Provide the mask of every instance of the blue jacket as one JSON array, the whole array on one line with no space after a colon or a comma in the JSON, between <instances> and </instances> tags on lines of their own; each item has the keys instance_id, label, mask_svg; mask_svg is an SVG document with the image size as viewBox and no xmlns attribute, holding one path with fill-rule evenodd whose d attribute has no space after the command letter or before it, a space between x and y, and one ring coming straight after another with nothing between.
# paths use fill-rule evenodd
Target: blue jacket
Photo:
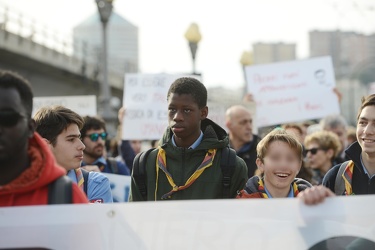
<instances>
[{"instance_id":1,"label":"blue jacket","mask_svg":"<svg viewBox=\"0 0 375 250\"><path fill-rule=\"evenodd\" d=\"M89 201L93 203L95 203L95 201L99 203L103 202L104 203L111 203L113 202L112 191L111 193L110 183L107 177L100 173L96 172L89 172L87 188L87 196ZM77 183L77 178L75 173L74 170L70 170L67 175L71 178L73 182Z\"/></svg>"}]
</instances>

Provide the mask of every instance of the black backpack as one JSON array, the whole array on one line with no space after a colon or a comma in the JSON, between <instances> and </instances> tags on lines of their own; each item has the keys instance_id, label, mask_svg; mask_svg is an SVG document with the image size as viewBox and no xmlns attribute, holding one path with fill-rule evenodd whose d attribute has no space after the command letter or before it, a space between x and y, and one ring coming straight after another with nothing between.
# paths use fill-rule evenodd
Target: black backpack
<instances>
[{"instance_id":1,"label":"black backpack","mask_svg":"<svg viewBox=\"0 0 375 250\"><path fill-rule=\"evenodd\" d=\"M223 198L230 198L230 190L231 178L233 174L236 163L236 151L229 147L222 148L221 163L221 168L223 177L222 181L223 187ZM148 150L140 153L135 157L133 167L133 177L144 200L147 200L146 172L146 160L149 154L154 148Z\"/></svg>"},{"instance_id":2,"label":"black backpack","mask_svg":"<svg viewBox=\"0 0 375 250\"><path fill-rule=\"evenodd\" d=\"M73 203L72 186L73 182L72 181L69 177L64 175L49 184L48 189L48 204L52 205L53 204L69 204Z\"/></svg>"},{"instance_id":3,"label":"black backpack","mask_svg":"<svg viewBox=\"0 0 375 250\"><path fill-rule=\"evenodd\" d=\"M72 190L72 180L67 176L62 176L57 179L49 184L48 189L48 204L69 204L73 203ZM83 169L81 169L83 175L84 181L84 191L87 196L87 191L89 172Z\"/></svg>"},{"instance_id":4,"label":"black backpack","mask_svg":"<svg viewBox=\"0 0 375 250\"><path fill-rule=\"evenodd\" d=\"M116 159L112 157L108 157L106 160L107 164L108 165L110 169L113 174L118 174L119 172L118 168L117 161Z\"/></svg>"}]
</instances>

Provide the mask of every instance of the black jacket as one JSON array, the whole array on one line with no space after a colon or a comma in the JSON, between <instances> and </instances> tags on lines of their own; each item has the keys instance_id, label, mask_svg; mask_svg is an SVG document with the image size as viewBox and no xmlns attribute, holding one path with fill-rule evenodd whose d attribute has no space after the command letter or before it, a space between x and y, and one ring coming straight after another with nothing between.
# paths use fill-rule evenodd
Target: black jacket
<instances>
[{"instance_id":1,"label":"black jacket","mask_svg":"<svg viewBox=\"0 0 375 250\"><path fill-rule=\"evenodd\" d=\"M250 178L255 175L254 174L257 168L257 166L255 162L257 157L257 155L256 148L260 140L260 139L257 135L253 135L253 140L247 144L250 144L250 148L249 149L245 151L241 151L237 152L237 155L244 160L248 168L248 178Z\"/></svg>"},{"instance_id":2,"label":"black jacket","mask_svg":"<svg viewBox=\"0 0 375 250\"><path fill-rule=\"evenodd\" d=\"M354 194L375 194L375 175L370 179L366 173L365 175L361 162L360 157L362 150L358 142L355 142L347 148L345 152L347 156L354 162L354 166L352 179L352 189ZM335 183L337 174L341 165L342 164L338 164L328 171L325 176L323 180L323 185L335 192Z\"/></svg>"}]
</instances>

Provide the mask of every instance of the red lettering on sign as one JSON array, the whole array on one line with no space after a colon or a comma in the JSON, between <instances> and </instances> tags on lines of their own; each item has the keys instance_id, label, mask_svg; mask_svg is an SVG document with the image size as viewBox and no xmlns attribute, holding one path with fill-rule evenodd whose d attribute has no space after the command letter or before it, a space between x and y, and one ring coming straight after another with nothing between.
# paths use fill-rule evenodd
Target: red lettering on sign
<instances>
[{"instance_id":1,"label":"red lettering on sign","mask_svg":"<svg viewBox=\"0 0 375 250\"><path fill-rule=\"evenodd\" d=\"M275 75L263 75L255 74L253 77L254 83L259 84L269 83L277 80L277 76Z\"/></svg>"},{"instance_id":2,"label":"red lettering on sign","mask_svg":"<svg viewBox=\"0 0 375 250\"><path fill-rule=\"evenodd\" d=\"M305 103L305 109L310 111L317 110L321 109L322 108L321 105L316 103L317 104L309 103Z\"/></svg>"}]
</instances>

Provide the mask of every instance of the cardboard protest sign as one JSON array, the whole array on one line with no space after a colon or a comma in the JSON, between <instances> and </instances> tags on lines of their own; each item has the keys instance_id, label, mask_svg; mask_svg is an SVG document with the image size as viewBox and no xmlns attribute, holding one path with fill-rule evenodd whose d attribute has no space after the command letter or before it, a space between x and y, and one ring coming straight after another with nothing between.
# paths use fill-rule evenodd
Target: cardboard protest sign
<instances>
[{"instance_id":1,"label":"cardboard protest sign","mask_svg":"<svg viewBox=\"0 0 375 250\"><path fill-rule=\"evenodd\" d=\"M340 113L338 99L333 90L335 87L335 81L331 58L329 57L322 57L305 60L275 63L264 65L259 65L249 66L245 68L248 90L254 97L257 107L257 113L256 118L258 126L261 127L292 122L297 122L312 119L316 119L324 117L328 115Z\"/></svg>"},{"instance_id":2,"label":"cardboard protest sign","mask_svg":"<svg viewBox=\"0 0 375 250\"><path fill-rule=\"evenodd\" d=\"M167 93L170 86L175 80L183 76L184 75L156 74L128 74L125 76L124 95L123 103L126 109L123 123L122 134L122 138L126 140L159 140L168 125L167 108Z\"/></svg>"},{"instance_id":3,"label":"cardboard protest sign","mask_svg":"<svg viewBox=\"0 0 375 250\"><path fill-rule=\"evenodd\" d=\"M87 116L85 115L93 116L97 116L97 112L96 95L89 95L85 96L64 96L42 97L33 97L33 109L32 116L42 107L56 105L60 105L70 109L82 116Z\"/></svg>"}]
</instances>

